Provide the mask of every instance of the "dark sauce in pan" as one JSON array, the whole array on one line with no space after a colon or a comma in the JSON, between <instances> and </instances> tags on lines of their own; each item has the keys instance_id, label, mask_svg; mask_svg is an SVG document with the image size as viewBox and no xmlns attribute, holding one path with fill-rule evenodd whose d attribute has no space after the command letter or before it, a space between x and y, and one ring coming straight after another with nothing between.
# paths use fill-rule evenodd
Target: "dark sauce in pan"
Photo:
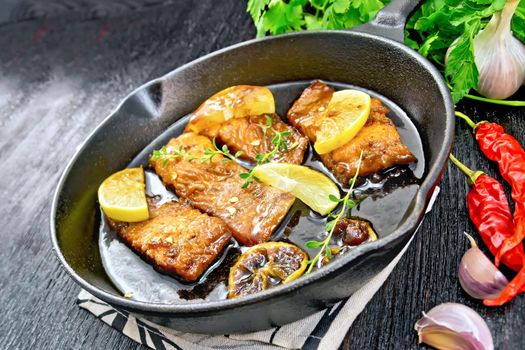
<instances>
[{"instance_id":1,"label":"dark sauce in pan","mask_svg":"<svg viewBox=\"0 0 525 350\"><path fill-rule=\"evenodd\" d=\"M246 247L240 247L234 239L222 255L208 270L197 283L189 284L181 282L174 278L157 272L122 242L115 232L110 231L104 221L101 219L99 246L104 267L108 275L115 285L123 294L132 292L132 299L156 303L173 303L190 302L197 299L217 300L226 298L229 269ZM419 161L408 166L395 167L374 175L359 178L355 187L357 199L365 198L352 212L352 216L365 219L372 223L374 229L380 239L393 232L401 222L418 189L425 170L425 163L422 143L416 128L404 111L388 99L374 92L347 84L328 83L337 90L350 88L365 91L373 97L379 98L391 111L388 115L394 122L403 141ZM322 240L325 236L326 217L321 217L298 199L274 234L271 240L291 242L302 248L312 257L317 253L317 249L306 248L305 243L310 240ZM154 149L158 149L172 138L181 134L188 120L188 115L177 121L148 145L129 165L129 167L142 166L146 168L147 195L157 196L160 201L168 201L176 199L176 195L164 187L158 176L147 167L148 157ZM288 109L310 82L283 83L269 86L275 96L276 112L284 119ZM303 164L322 172L333 179L343 193L348 188L336 180L320 161L310 145ZM333 237L332 244L341 246L341 254L352 248L343 245L340 237Z\"/></svg>"}]
</instances>

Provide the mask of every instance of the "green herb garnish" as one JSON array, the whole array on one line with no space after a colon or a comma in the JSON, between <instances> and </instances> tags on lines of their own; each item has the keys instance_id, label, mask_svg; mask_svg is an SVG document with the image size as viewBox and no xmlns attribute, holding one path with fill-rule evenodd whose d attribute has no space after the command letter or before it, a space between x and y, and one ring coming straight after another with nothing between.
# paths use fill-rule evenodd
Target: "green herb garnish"
<instances>
[{"instance_id":1,"label":"green herb garnish","mask_svg":"<svg viewBox=\"0 0 525 350\"><path fill-rule=\"evenodd\" d=\"M286 131L280 132L273 128L273 120L269 116L265 116L266 118L266 123L263 127L263 131L265 136L266 136L269 129L274 133L274 137L272 138L271 143L273 146L269 152L256 154L255 158L258 166L269 162L272 157L279 151L285 151L289 150L287 143L287 138L292 135L292 131ZM242 188L247 188L253 181L258 179L253 173L253 169L247 172L239 174L241 178L245 180L244 185L243 183ZM297 145L293 144L291 148L295 147Z\"/></svg>"},{"instance_id":2,"label":"green herb garnish","mask_svg":"<svg viewBox=\"0 0 525 350\"><path fill-rule=\"evenodd\" d=\"M287 143L287 138L292 135L292 131L286 131L280 132L273 128L273 121L270 116L266 116L266 124L262 126L265 137L268 131L271 131L275 134L271 140L272 148L269 152L265 153L256 154L255 158L258 165L266 163L279 151L285 151L296 147L298 143L294 143L290 148ZM223 156L222 162L235 161L243 154L240 150L233 155L226 144L219 148L214 137L212 141L213 149L203 149L203 156L199 158L201 164L212 161L215 156L219 155ZM177 151L175 150L170 153L167 152L167 147L163 146L160 150L154 150L151 159L152 161L162 160L161 166L165 166L169 160L180 158L190 161L198 158L188 153L184 152L182 144ZM253 173L251 169L247 172L241 173L238 175L245 180L241 188L246 188L254 181L259 179Z\"/></svg>"},{"instance_id":3,"label":"green herb garnish","mask_svg":"<svg viewBox=\"0 0 525 350\"><path fill-rule=\"evenodd\" d=\"M183 158L189 162L197 158L188 153L184 152L182 144L179 148L169 153L166 146L165 146L158 150L154 150L151 159L153 161L162 160L161 164L164 168L168 161L179 158Z\"/></svg>"},{"instance_id":4,"label":"green herb garnish","mask_svg":"<svg viewBox=\"0 0 525 350\"><path fill-rule=\"evenodd\" d=\"M241 151L236 152L235 155L231 153L227 145L223 145L220 149L216 144L215 137L212 141L214 148L213 150L207 149L203 150L203 157L201 157L201 163L211 162L213 158L217 155L222 155L223 157L222 162L234 161L243 154Z\"/></svg>"},{"instance_id":5,"label":"green herb garnish","mask_svg":"<svg viewBox=\"0 0 525 350\"><path fill-rule=\"evenodd\" d=\"M354 186L360 170L363 152L361 152L356 173L350 181L350 187L345 196L340 199L333 195L329 195L329 199L332 201L343 204L341 209L336 213L336 210L329 214L329 217L333 219L326 222L325 229L328 234L325 239L321 241L313 240L306 242L306 246L309 248L320 248L320 249L314 258L308 261L308 268L305 274L309 274L312 270L314 266L316 266L320 258L324 255L328 260L332 260L332 251L329 245L336 226L340 219L346 215L349 215L352 209L358 205L360 201L357 201L351 198Z\"/></svg>"},{"instance_id":6,"label":"green herb garnish","mask_svg":"<svg viewBox=\"0 0 525 350\"><path fill-rule=\"evenodd\" d=\"M356 1L348 0L249 0L247 10L251 15L257 30L257 37L265 36L267 33L274 34L304 30L331 29L340 29L349 28L366 22L375 17L376 14L389 0L360 0Z\"/></svg>"}]
</instances>

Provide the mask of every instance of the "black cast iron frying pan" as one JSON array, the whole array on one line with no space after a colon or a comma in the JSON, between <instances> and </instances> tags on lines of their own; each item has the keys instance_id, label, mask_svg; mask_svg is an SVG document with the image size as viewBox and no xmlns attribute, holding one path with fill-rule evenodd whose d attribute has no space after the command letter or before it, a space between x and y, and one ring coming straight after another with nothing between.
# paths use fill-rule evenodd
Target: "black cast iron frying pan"
<instances>
[{"instance_id":1,"label":"black cast iron frying pan","mask_svg":"<svg viewBox=\"0 0 525 350\"><path fill-rule=\"evenodd\" d=\"M62 265L80 286L99 298L118 308L136 313L153 321L184 331L204 333L226 333L254 331L288 323L318 311L350 295L378 273L397 255L415 232L423 217L432 192L442 176L453 141L454 124L453 107L447 87L440 74L427 60L402 44L405 18L419 2L412 0L393 0L373 21L352 31L317 31L297 33L244 42L215 52L185 65L135 90L90 135L67 166L60 180L53 202L51 217L51 237L55 251ZM358 247L324 267L291 283L240 299L177 304L173 305L141 302L123 298L111 285L100 263L95 227L96 191L101 182L112 173L121 169L152 140L178 119L192 111L205 99L223 88L240 84L266 85L312 79L348 83L368 89L387 97L403 109L415 124L422 140L426 165L422 183L399 226L389 235L377 241Z\"/></svg>"}]
</instances>

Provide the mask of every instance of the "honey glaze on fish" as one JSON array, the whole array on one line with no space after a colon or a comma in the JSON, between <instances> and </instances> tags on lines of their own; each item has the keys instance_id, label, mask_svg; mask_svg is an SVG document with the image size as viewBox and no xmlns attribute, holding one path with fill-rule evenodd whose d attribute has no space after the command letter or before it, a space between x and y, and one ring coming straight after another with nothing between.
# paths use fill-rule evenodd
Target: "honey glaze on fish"
<instances>
[{"instance_id":1,"label":"honey glaze on fish","mask_svg":"<svg viewBox=\"0 0 525 350\"><path fill-rule=\"evenodd\" d=\"M234 239L218 259L203 275L197 283L188 284L158 272L125 245L119 237L107 227L102 219L99 234L99 246L105 270L114 284L123 294L132 292L132 299L156 303L186 303L201 300L218 300L227 298L227 281L230 267L234 264L239 254L249 248L240 246ZM352 216L368 220L380 239L391 233L400 225L406 212L418 189L425 170L425 163L422 143L417 130L407 115L397 105L377 93L346 84L328 83L337 90L350 88L366 91L370 96L379 98L391 111L388 116L394 122L403 141L419 161L408 166L397 166L369 176L358 178L354 188L355 197L362 202L350 212ZM326 236L325 226L327 219L314 212L301 201L297 199L285 218L275 232L270 240L291 242L306 251L312 257L319 250L306 248L306 242L312 240L323 240ZM133 167L142 166L146 168L146 184L148 196L157 196L161 203L177 199L176 195L164 186L158 176L147 168L149 156L153 150L160 148L172 138L181 134L190 118L186 116L177 121L142 151L128 166ZM269 86L274 94L277 112L285 120L286 112L305 87L309 86L309 82L286 83ZM303 164L319 171L330 177L339 186L342 197L348 188L348 184L342 184L329 172L309 145ZM347 251L356 248L344 245L341 237L335 234L330 245L340 247L339 252L334 258L340 257ZM248 168L254 165L241 160L240 164Z\"/></svg>"}]
</instances>

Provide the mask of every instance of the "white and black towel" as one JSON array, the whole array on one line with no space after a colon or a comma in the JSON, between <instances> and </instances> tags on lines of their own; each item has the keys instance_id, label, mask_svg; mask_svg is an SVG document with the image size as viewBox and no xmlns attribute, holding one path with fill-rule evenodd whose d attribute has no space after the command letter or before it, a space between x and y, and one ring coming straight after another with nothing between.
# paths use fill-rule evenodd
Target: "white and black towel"
<instances>
[{"instance_id":1,"label":"white and black towel","mask_svg":"<svg viewBox=\"0 0 525 350\"><path fill-rule=\"evenodd\" d=\"M350 297L341 301L333 306L303 319L283 326L257 332L242 334L218 335L206 335L186 333L167 328L137 317L125 311L116 309L83 290L79 294L77 303L82 308L86 309L107 324L115 328L132 339L156 350L165 349L193 350L216 349L258 350L275 349L335 349L339 347L343 339L353 322L390 274L408 247L410 241L393 261L386 268ZM429 212L439 192L439 187L436 187L427 210Z\"/></svg>"}]
</instances>

